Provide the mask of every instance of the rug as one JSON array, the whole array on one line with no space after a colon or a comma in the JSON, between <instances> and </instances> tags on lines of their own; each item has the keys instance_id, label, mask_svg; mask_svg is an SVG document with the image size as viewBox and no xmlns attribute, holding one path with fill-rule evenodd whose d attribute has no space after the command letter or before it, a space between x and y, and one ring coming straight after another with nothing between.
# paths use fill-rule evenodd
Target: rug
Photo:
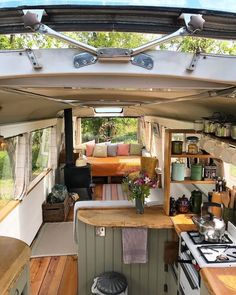
<instances>
[{"instance_id":1,"label":"rug","mask_svg":"<svg viewBox=\"0 0 236 295\"><path fill-rule=\"evenodd\" d=\"M95 186L94 197L95 200L127 200L127 194L123 191L122 186L121 184L99 184Z\"/></svg>"},{"instance_id":2,"label":"rug","mask_svg":"<svg viewBox=\"0 0 236 295\"><path fill-rule=\"evenodd\" d=\"M77 254L77 247L74 241L73 234L73 222L57 222L53 223L45 223L41 229L33 245L31 257L57 256L70 255Z\"/></svg>"}]
</instances>

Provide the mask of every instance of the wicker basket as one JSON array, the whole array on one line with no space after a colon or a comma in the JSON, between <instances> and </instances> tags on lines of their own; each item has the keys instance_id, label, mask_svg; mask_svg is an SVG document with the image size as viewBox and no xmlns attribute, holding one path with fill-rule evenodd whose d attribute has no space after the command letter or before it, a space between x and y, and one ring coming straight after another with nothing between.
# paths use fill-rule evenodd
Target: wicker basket
<instances>
[{"instance_id":1,"label":"wicker basket","mask_svg":"<svg viewBox=\"0 0 236 295\"><path fill-rule=\"evenodd\" d=\"M67 196L64 201L65 202L51 204L46 202L46 200L42 205L43 217L43 221L46 222L55 222L66 221L69 211L70 207L69 200L69 196Z\"/></svg>"}]
</instances>

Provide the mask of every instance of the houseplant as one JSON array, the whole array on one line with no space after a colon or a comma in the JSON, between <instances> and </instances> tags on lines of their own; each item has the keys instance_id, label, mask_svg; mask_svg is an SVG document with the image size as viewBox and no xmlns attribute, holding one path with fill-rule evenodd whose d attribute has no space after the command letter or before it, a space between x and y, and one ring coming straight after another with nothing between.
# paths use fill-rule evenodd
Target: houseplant
<instances>
[{"instance_id":1,"label":"houseplant","mask_svg":"<svg viewBox=\"0 0 236 295\"><path fill-rule=\"evenodd\" d=\"M136 213L141 214L145 213L144 212L144 204L145 198L147 198L150 194L150 190L151 188L155 188L157 184L156 179L151 179L148 175L148 174L144 172L140 172L135 178L131 178L128 176L125 178L123 182L124 186L124 190L127 192L128 198L135 201Z\"/></svg>"}]
</instances>

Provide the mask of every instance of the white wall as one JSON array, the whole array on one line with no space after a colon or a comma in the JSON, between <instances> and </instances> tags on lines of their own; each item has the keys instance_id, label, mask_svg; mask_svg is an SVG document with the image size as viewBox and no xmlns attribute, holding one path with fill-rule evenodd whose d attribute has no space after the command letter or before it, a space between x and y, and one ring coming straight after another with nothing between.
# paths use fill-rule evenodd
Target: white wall
<instances>
[{"instance_id":1,"label":"white wall","mask_svg":"<svg viewBox=\"0 0 236 295\"><path fill-rule=\"evenodd\" d=\"M54 184L54 176L52 171L44 177L32 190L28 195L24 197L20 204L13 209L10 213L0 224L0 235L5 236L17 238L24 241L29 245L31 244L42 223L42 204L45 199L47 195L51 190L51 188Z\"/></svg>"}]
</instances>

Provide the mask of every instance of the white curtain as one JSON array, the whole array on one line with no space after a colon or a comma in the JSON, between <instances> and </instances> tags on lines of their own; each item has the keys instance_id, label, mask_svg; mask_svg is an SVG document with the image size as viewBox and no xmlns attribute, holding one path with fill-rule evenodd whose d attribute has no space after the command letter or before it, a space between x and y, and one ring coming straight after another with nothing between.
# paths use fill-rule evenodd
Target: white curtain
<instances>
[{"instance_id":1,"label":"white curtain","mask_svg":"<svg viewBox=\"0 0 236 295\"><path fill-rule=\"evenodd\" d=\"M26 133L18 137L18 139L16 151L16 156L15 177L15 190L14 194L16 199L21 200L24 196L26 194L28 183L29 185L29 134Z\"/></svg>"}]
</instances>

